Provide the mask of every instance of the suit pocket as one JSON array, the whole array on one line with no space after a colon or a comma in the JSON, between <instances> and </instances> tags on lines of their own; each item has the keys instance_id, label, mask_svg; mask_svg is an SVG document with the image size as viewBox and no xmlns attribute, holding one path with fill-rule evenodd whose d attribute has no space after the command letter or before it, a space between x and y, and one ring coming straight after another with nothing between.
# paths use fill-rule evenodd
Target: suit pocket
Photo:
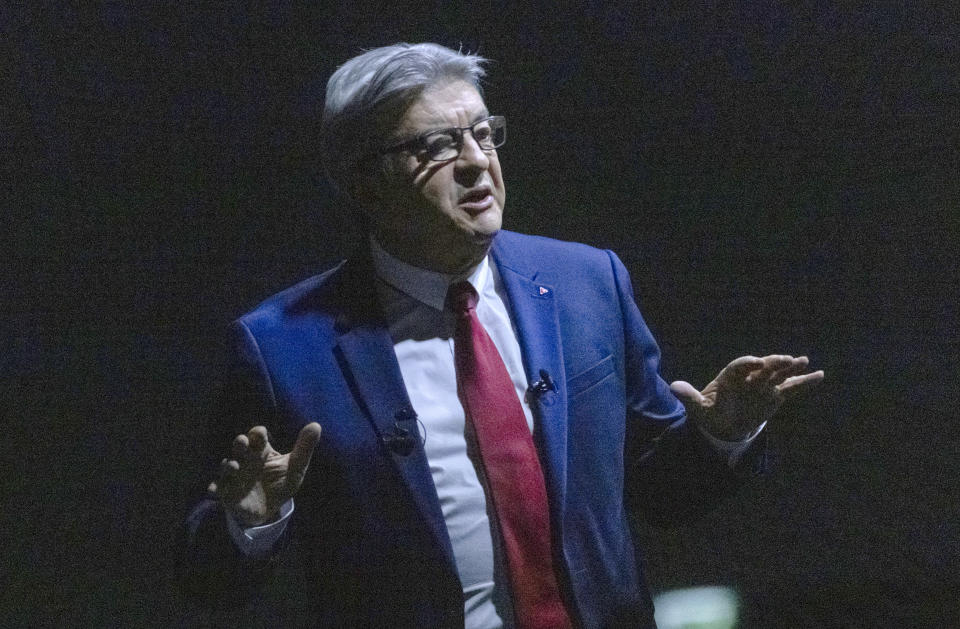
<instances>
[{"instance_id":1,"label":"suit pocket","mask_svg":"<svg viewBox=\"0 0 960 629\"><path fill-rule=\"evenodd\" d=\"M568 398L572 400L608 378L614 374L614 368L612 355L608 355L592 366L567 379Z\"/></svg>"}]
</instances>

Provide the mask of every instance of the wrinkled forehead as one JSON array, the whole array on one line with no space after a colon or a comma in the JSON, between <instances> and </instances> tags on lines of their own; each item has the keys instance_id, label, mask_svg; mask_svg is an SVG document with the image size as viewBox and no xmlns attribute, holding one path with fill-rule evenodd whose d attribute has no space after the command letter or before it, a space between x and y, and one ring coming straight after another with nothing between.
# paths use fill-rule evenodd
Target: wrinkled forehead
<instances>
[{"instance_id":1,"label":"wrinkled forehead","mask_svg":"<svg viewBox=\"0 0 960 629\"><path fill-rule=\"evenodd\" d=\"M489 112L479 91L470 83L460 80L438 82L423 90L413 98L408 99L392 111L392 120L384 119L387 124L385 129L389 136L397 137L415 135L430 131L452 127L462 127L488 116Z\"/></svg>"}]
</instances>

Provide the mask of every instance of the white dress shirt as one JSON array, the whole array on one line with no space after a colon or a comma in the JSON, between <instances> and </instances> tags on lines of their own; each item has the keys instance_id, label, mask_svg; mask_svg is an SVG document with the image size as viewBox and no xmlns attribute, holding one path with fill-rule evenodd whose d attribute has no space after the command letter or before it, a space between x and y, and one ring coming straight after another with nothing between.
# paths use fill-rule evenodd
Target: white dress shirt
<instances>
[{"instance_id":1,"label":"white dress shirt","mask_svg":"<svg viewBox=\"0 0 960 629\"><path fill-rule=\"evenodd\" d=\"M500 554L491 525L486 497L471 456L476 455L465 440L465 415L457 393L453 335L454 317L444 306L447 290L452 282L467 279L478 292L477 316L496 346L506 367L530 430L534 430L533 415L525 399L528 381L524 372L520 348L509 312L507 296L494 267L487 257L464 277L454 277L413 267L393 258L374 244L373 261L381 282L379 294L408 396L418 416L424 448L452 546L457 569L464 590L465 624L466 629L489 629L513 625L507 576L500 561L494 561Z\"/></svg>"}]
</instances>

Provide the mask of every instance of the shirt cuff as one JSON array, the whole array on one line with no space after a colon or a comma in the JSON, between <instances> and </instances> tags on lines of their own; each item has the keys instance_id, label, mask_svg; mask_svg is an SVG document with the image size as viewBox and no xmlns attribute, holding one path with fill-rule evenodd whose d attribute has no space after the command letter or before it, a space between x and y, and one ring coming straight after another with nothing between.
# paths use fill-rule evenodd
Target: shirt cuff
<instances>
[{"instance_id":1,"label":"shirt cuff","mask_svg":"<svg viewBox=\"0 0 960 629\"><path fill-rule=\"evenodd\" d=\"M248 528L244 528L229 511L225 511L227 526L233 540L242 553L249 558L260 559L267 557L271 554L274 545L285 530L294 509L293 499L289 499L280 508L278 520L267 524Z\"/></svg>"},{"instance_id":2,"label":"shirt cuff","mask_svg":"<svg viewBox=\"0 0 960 629\"><path fill-rule=\"evenodd\" d=\"M728 466L732 468L736 466L743 454L747 451L754 440L762 431L765 427L767 423L766 420L755 429L742 440L736 441L726 441L716 438L705 429L699 425L696 427L718 453L727 457Z\"/></svg>"}]
</instances>

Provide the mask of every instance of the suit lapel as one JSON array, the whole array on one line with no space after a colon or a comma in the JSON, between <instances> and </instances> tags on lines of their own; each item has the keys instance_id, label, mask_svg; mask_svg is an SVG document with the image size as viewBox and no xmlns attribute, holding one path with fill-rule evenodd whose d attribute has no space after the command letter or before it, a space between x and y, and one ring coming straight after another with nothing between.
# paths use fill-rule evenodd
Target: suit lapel
<instances>
[{"instance_id":1,"label":"suit lapel","mask_svg":"<svg viewBox=\"0 0 960 629\"><path fill-rule=\"evenodd\" d=\"M535 439L544 469L550 503L552 527L556 535L562 530L566 488L567 454L567 399L561 335L553 286L537 281L537 271L516 263L503 243L502 233L494 243L492 253L510 302L510 308L518 334L526 375L531 384L543 380L542 371L547 373L555 388L543 393L530 404L537 420L535 426Z\"/></svg>"},{"instance_id":2,"label":"suit lapel","mask_svg":"<svg viewBox=\"0 0 960 629\"><path fill-rule=\"evenodd\" d=\"M359 308L347 309L338 322L338 348L343 359L345 375L355 391L385 453L392 461L409 491L428 528L443 551L451 568L455 567L454 556L436 491L419 435L417 422L404 385L391 338L384 323L380 319L372 279L374 274L361 262L345 272L355 277L345 279L343 286L356 293L357 287L369 287L356 302ZM390 443L395 441L403 430L412 438L412 448L406 451L401 448L391 448Z\"/></svg>"}]
</instances>

